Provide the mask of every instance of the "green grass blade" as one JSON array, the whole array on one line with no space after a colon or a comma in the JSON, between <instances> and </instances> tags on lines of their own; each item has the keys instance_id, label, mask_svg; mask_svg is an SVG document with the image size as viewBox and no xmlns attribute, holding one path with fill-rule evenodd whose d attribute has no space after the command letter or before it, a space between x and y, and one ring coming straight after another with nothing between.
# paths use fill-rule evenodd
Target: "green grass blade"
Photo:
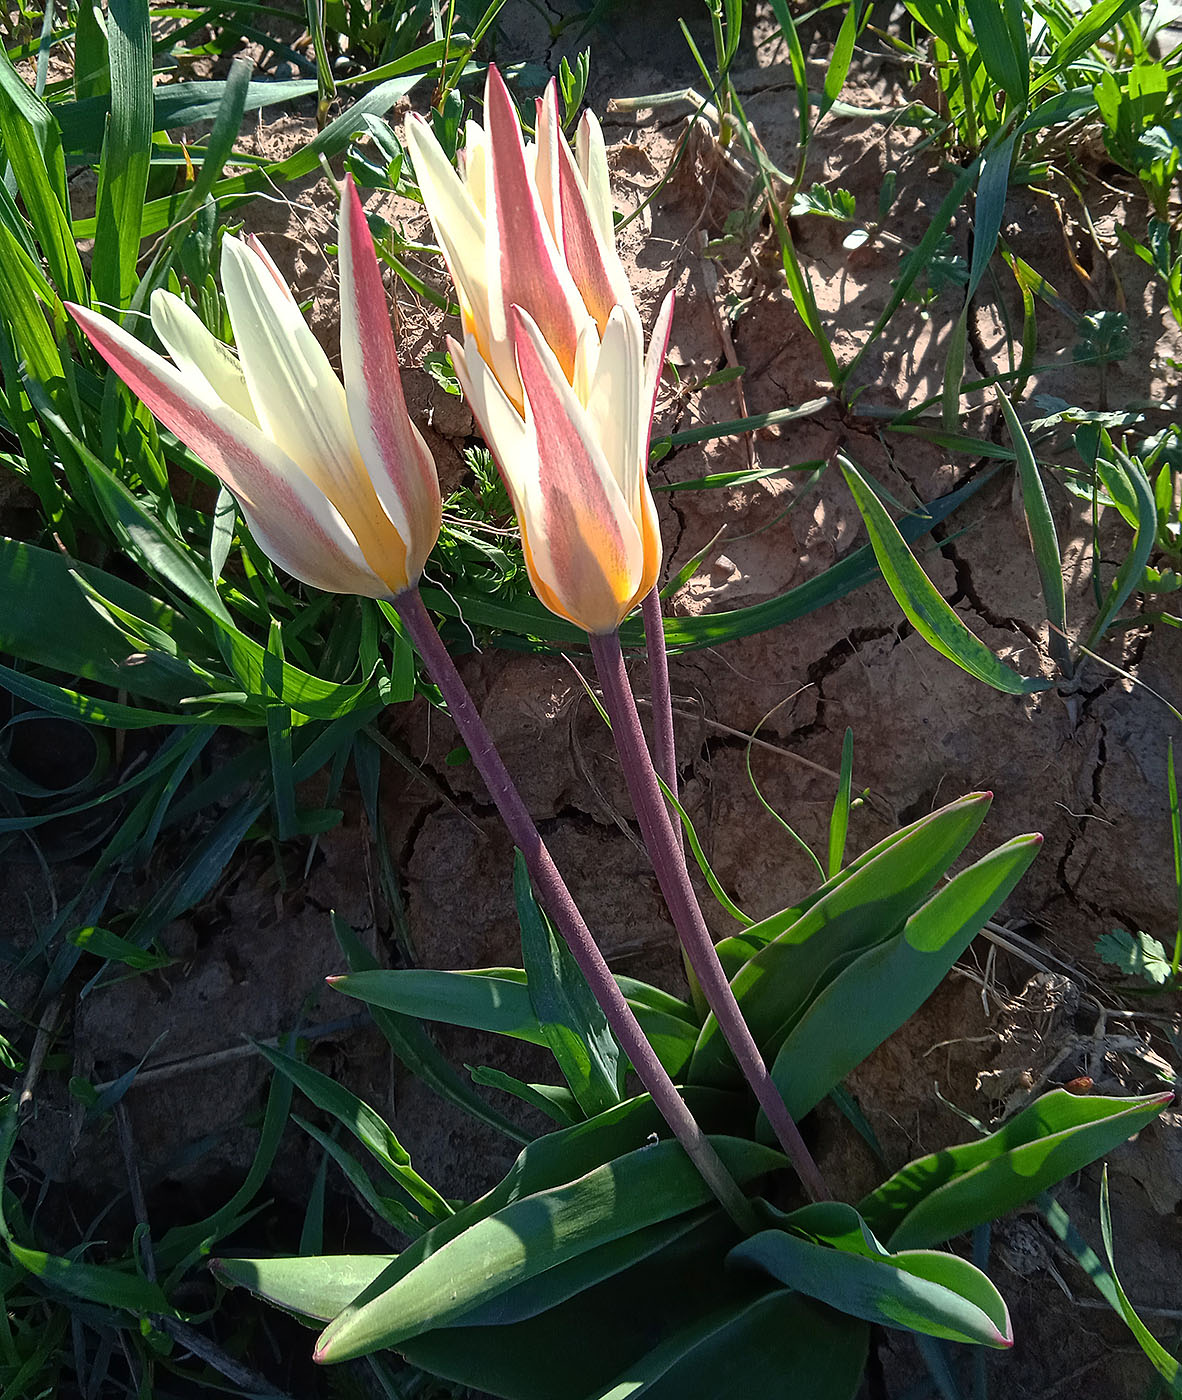
<instances>
[{"instance_id":1,"label":"green grass blade","mask_svg":"<svg viewBox=\"0 0 1182 1400\"><path fill-rule=\"evenodd\" d=\"M937 209L928 228L918 244L906 257L900 267L887 303L867 335L862 345L837 382L843 382L850 378L869 348L881 333L904 299L922 270L928 265L954 214L960 208L977 178L980 161L979 156L958 175L954 184Z\"/></svg>"},{"instance_id":2,"label":"green grass blade","mask_svg":"<svg viewBox=\"0 0 1182 1400\"><path fill-rule=\"evenodd\" d=\"M0 137L19 192L59 293L84 304L88 302L86 284L72 230L64 159L59 128L53 113L25 84L0 47Z\"/></svg>"},{"instance_id":3,"label":"green grass blade","mask_svg":"<svg viewBox=\"0 0 1182 1400\"><path fill-rule=\"evenodd\" d=\"M850 0L849 4L830 55L817 116L818 123L825 116L839 96L848 74L856 39L860 28L861 10L861 0Z\"/></svg>"},{"instance_id":4,"label":"green grass blade","mask_svg":"<svg viewBox=\"0 0 1182 1400\"><path fill-rule=\"evenodd\" d=\"M830 821L828 856L828 876L831 880L841 871L844 857L851 805L853 743L853 730L847 726L843 739L838 789Z\"/></svg>"},{"instance_id":5,"label":"green grass blade","mask_svg":"<svg viewBox=\"0 0 1182 1400\"><path fill-rule=\"evenodd\" d=\"M1015 451L1024 510L1044 596L1048 621L1052 624L1049 639L1050 652L1064 677L1069 680L1075 670L1070 645L1065 636L1067 625L1065 592L1063 580L1061 554L1055 526L1042 478L1029 442L1021 423L1007 396L1000 392L998 396Z\"/></svg>"},{"instance_id":6,"label":"green grass blade","mask_svg":"<svg viewBox=\"0 0 1182 1400\"><path fill-rule=\"evenodd\" d=\"M981 59L990 78L1006 93L1007 105L1024 106L1030 90L1030 66L1022 0L964 0Z\"/></svg>"},{"instance_id":7,"label":"green grass blade","mask_svg":"<svg viewBox=\"0 0 1182 1400\"><path fill-rule=\"evenodd\" d=\"M1041 75L1039 86L1049 81L1056 75L1073 64L1123 17L1140 7L1140 0L1101 0L1087 8L1055 50Z\"/></svg>"},{"instance_id":8,"label":"green grass blade","mask_svg":"<svg viewBox=\"0 0 1182 1400\"><path fill-rule=\"evenodd\" d=\"M1147 1358L1158 1373L1168 1384L1173 1395L1182 1395L1182 1368L1177 1360L1164 1349L1140 1319L1121 1286L1115 1267L1107 1168L1104 1170L1101 1185L1100 1216L1103 1241L1120 1314Z\"/></svg>"},{"instance_id":9,"label":"green grass blade","mask_svg":"<svg viewBox=\"0 0 1182 1400\"><path fill-rule=\"evenodd\" d=\"M100 163L92 269L93 292L97 303L121 309L127 305L137 284L136 267L140 246L140 225L145 202L151 152L153 108L152 49L147 0L110 0L107 19L110 71L110 117Z\"/></svg>"},{"instance_id":10,"label":"green grass blade","mask_svg":"<svg viewBox=\"0 0 1182 1400\"><path fill-rule=\"evenodd\" d=\"M1085 643L1091 649L1115 619L1119 611L1134 591L1142 585L1146 568L1156 543L1157 511L1153 489L1140 462L1117 449L1113 452L1116 461L1108 464L1121 474L1135 495L1137 524L1132 546L1119 567Z\"/></svg>"},{"instance_id":11,"label":"green grass blade","mask_svg":"<svg viewBox=\"0 0 1182 1400\"><path fill-rule=\"evenodd\" d=\"M849 459L839 455L838 460L865 523L884 578L909 621L933 648L979 680L1007 694L1022 695L1048 689L1050 681L1023 678L997 658L991 650L973 634L929 580L864 477Z\"/></svg>"},{"instance_id":12,"label":"green grass blade","mask_svg":"<svg viewBox=\"0 0 1182 1400\"><path fill-rule=\"evenodd\" d=\"M318 1107L341 1123L371 1155L410 1200L418 1205L427 1216L437 1221L447 1219L454 1213L446 1201L413 1168L409 1154L383 1119L366 1103L327 1075L278 1049L259 1043L255 1047L278 1071L289 1079Z\"/></svg>"},{"instance_id":13,"label":"green grass blade","mask_svg":"<svg viewBox=\"0 0 1182 1400\"><path fill-rule=\"evenodd\" d=\"M531 1137L498 1111L485 1103L445 1059L426 1030L416 1018L402 1015L371 1005L370 1014L398 1058L410 1072L440 1096L519 1144L530 1141ZM333 929L351 972L378 971L378 963L345 921L335 911L331 916Z\"/></svg>"}]
</instances>

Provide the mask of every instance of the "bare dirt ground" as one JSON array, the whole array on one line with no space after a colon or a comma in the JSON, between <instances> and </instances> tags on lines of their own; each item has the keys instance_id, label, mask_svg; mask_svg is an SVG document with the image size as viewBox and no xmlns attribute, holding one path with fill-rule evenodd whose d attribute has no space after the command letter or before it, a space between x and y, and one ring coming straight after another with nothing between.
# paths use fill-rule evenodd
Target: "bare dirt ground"
<instances>
[{"instance_id":1,"label":"bare dirt ground","mask_svg":"<svg viewBox=\"0 0 1182 1400\"><path fill-rule=\"evenodd\" d=\"M1165 793L1166 711L1111 672L1092 666L1077 692L1016 699L992 692L934 654L903 620L881 582L788 627L673 659L685 799L723 886L755 918L777 910L811 885L810 864L750 792L744 739L772 709L751 760L764 795L813 847L822 848L845 727L855 731L855 785L875 794L853 817L851 850L964 792L989 787L996 797L976 854L1025 830L1045 833L1045 848L1004 912L1020 955L983 940L930 1003L859 1070L850 1083L891 1164L971 1135L951 1105L986 1122L1036 1088L1090 1075L1100 1092L1137 1092L1151 1081L1112 974L1095 956L1096 938L1113 927L1168 932L1176 910ZM266 1072L242 1040L355 1016L322 982L341 966L326 912L335 908L387 959L400 956L355 793L344 824L307 847L242 849L212 899L166 935L176 966L110 986L73 1006L73 1071L99 1082L125 1070L163 1037L127 1102L155 1224L223 1195L249 1162ZM718 260L702 256L745 191L708 141L699 141L654 203L624 231L622 247L647 321L670 285L679 293L671 354L682 382L662 395L657 434L739 416L734 383L696 393L692 385L736 357L751 414L824 395L825 365L792 309L765 232ZM606 951L621 968L678 985L673 936L636 837L610 743L566 660L488 651L464 659L465 676ZM383 799L410 953L427 967L480 966L518 960L508 843L471 768L443 762L455 741L450 725L420 702L389 714L389 731L425 778L388 766ZM667 577L725 530L671 607L686 614L755 603L815 575L864 540L853 504L835 472L799 501L791 474L728 490L660 494ZM1148 1363L1033 1215L996 1229L991 1270L1013 1310L1017 1347L989 1361L996 1395L1116 1400L1146 1393ZM922 557L929 574L974 631L1024 674L1051 673L1038 577L1005 469L959 512ZM685 131L686 107L614 112L610 100L691 84L695 73L664 6L626 7L594 43L590 104L603 116L619 208L632 211L661 180ZM673 450L656 469L664 485L723 470L825 459L839 443L902 500L935 498L991 465L825 411L783 429ZM511 1160L512 1146L461 1117L396 1068L367 1027L353 1024L318 1041L313 1059L387 1113L420 1170L446 1193L469 1195L489 1185ZM1123 1285L1139 1307L1175 1308L1182 1251L1182 1115L1170 1114L1112 1157L1114 1226ZM835 116L817 137L814 178L843 185L871 212L886 169L902 171L892 231L914 241L948 186L935 150L908 161L913 129ZM327 184L318 180L243 212L312 309L327 344L336 342L333 210ZM795 230L842 359L853 354L888 294L899 253L880 242L848 255L838 225L803 219ZM955 299L943 299L925 316L905 304L865 363L860 406L906 407L939 392ZM122 1158L65 1099L44 1101L25 1139L35 1167L80 1199L121 1186ZM465 409L414 366L440 342L438 318L396 289L409 399L451 485L472 428ZM1091 289L1072 270L1066 246L1080 231L1044 197L1016 188L1006 218L1012 243L1080 310L1113 305L1111 275L1097 262ZM1108 375L1110 405L1173 403L1162 355L1172 348L1163 307L1138 262L1118 258L1136 350ZM772 158L788 160L796 120L783 47L741 50L737 83ZM1134 626L1107 643L1108 656L1177 700L1182 642L1171 629ZM811 1125L823 1169L853 1198L873 1184L873 1164L834 1114L820 1111ZM1048 313L1040 324L1040 361L1061 360L1035 389L1097 407L1097 372L1070 364L1070 329ZM1091 616L1086 564L1092 529L1080 502L1050 488L1070 564L1069 616ZM293 1126L272 1186L280 1205L260 1219L261 1237L305 1198L317 1158ZM907 73L888 60L860 64L842 97L861 106L903 105ZM497 60L558 59L540 15L512 11ZM902 1396L919 1372L912 1345L895 1333L881 1345L875 1396ZM1090 1170L1058 1192L1080 1230L1096 1243L1099 1176ZM978 371L1004 364L998 308L983 294L971 342ZM472 1035L440 1035L455 1061L523 1067L522 1055ZM264 117L251 139L271 154L308 137L310 116ZM340 1239L364 1240L370 1225L330 1178L330 1215ZM995 405L980 398L964 431L998 434ZM1134 207L1116 187L1102 201L1110 227ZM423 215L391 204L380 211L424 232ZM31 870L22 899L41 909L45 890ZM153 1075L154 1062L215 1055Z\"/></svg>"}]
</instances>

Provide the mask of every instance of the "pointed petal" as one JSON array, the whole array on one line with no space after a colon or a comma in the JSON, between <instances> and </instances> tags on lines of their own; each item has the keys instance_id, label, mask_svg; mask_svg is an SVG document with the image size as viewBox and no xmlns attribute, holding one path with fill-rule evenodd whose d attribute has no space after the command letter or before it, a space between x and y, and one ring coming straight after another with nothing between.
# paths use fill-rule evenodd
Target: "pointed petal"
<instances>
[{"instance_id":1,"label":"pointed petal","mask_svg":"<svg viewBox=\"0 0 1182 1400\"><path fill-rule=\"evenodd\" d=\"M269 556L297 578L324 590L380 597L389 595L389 587L367 566L356 543L338 513L310 480L252 423L216 398L203 379L190 379L110 321L78 305L68 308L107 362L164 425L186 444L235 495L257 540Z\"/></svg>"},{"instance_id":2,"label":"pointed petal","mask_svg":"<svg viewBox=\"0 0 1182 1400\"><path fill-rule=\"evenodd\" d=\"M248 234L245 241L247 246L263 263L274 279L276 284L285 296L297 305L296 299L283 275L261 241L253 234Z\"/></svg>"},{"instance_id":3,"label":"pointed petal","mask_svg":"<svg viewBox=\"0 0 1182 1400\"><path fill-rule=\"evenodd\" d=\"M563 247L560 210L558 148L561 138L557 109L557 82L553 77L546 88L544 97L536 100L534 180L541 206L556 247Z\"/></svg>"},{"instance_id":4,"label":"pointed petal","mask_svg":"<svg viewBox=\"0 0 1182 1400\"><path fill-rule=\"evenodd\" d=\"M563 254L588 311L596 320L602 334L612 307L618 303L634 304L631 289L616 250L609 190L606 215L608 232L604 234L599 225L600 214L592 208L592 196L566 141L559 135L554 149L557 163ZM557 112L553 120L557 131Z\"/></svg>"},{"instance_id":5,"label":"pointed petal","mask_svg":"<svg viewBox=\"0 0 1182 1400\"><path fill-rule=\"evenodd\" d=\"M405 544L382 508L365 468L349 418L344 389L294 301L278 287L268 265L236 238L223 239L222 280L242 365L261 428L334 505L348 525L370 567L396 592L407 586Z\"/></svg>"},{"instance_id":6,"label":"pointed petal","mask_svg":"<svg viewBox=\"0 0 1182 1400\"><path fill-rule=\"evenodd\" d=\"M339 265L341 292L341 354L350 420L365 464L382 506L405 544L408 583L416 582L439 534L441 514L440 489L434 463L426 444L410 420L405 403L396 348L377 258L354 181L347 177L340 210Z\"/></svg>"},{"instance_id":7,"label":"pointed petal","mask_svg":"<svg viewBox=\"0 0 1182 1400\"><path fill-rule=\"evenodd\" d=\"M182 374L201 377L218 398L257 425L257 418L240 363L230 348L215 338L189 306L173 293L159 289L152 293L150 303L153 328Z\"/></svg>"},{"instance_id":8,"label":"pointed petal","mask_svg":"<svg viewBox=\"0 0 1182 1400\"><path fill-rule=\"evenodd\" d=\"M614 245L613 208L605 144L599 121L588 108L581 119L576 138L578 166L588 193L588 207L601 241Z\"/></svg>"},{"instance_id":9,"label":"pointed petal","mask_svg":"<svg viewBox=\"0 0 1182 1400\"><path fill-rule=\"evenodd\" d=\"M538 325L569 380L573 373L579 328L585 314L582 299L554 243L529 171L518 118L505 85L495 67L490 65L486 87L486 126L492 175L488 190L490 202L487 223L486 267L489 271L489 324L495 356L500 345L512 346L514 339L510 308L514 304L527 311ZM515 386L511 381L505 385L512 395ZM493 273L499 270L499 280L493 282ZM503 366L493 359L499 374Z\"/></svg>"},{"instance_id":10,"label":"pointed petal","mask_svg":"<svg viewBox=\"0 0 1182 1400\"><path fill-rule=\"evenodd\" d=\"M642 333L637 314L621 304L613 309L608 320L585 402L593 430L633 519L639 520L639 485L643 463L639 429L639 414L635 410L643 391Z\"/></svg>"},{"instance_id":11,"label":"pointed petal","mask_svg":"<svg viewBox=\"0 0 1182 1400\"><path fill-rule=\"evenodd\" d=\"M453 281L471 314L478 337L487 352L490 337L488 325L488 286L486 274L483 193L478 203L471 191L484 188L484 140L474 143L469 129L468 184L459 178L426 121L414 113L406 122L405 134L410 147L416 175L433 228Z\"/></svg>"},{"instance_id":12,"label":"pointed petal","mask_svg":"<svg viewBox=\"0 0 1182 1400\"><path fill-rule=\"evenodd\" d=\"M515 307L518 366L526 398L526 417L537 445L539 473L536 491L524 495L520 518L524 537L528 537L535 570L561 605L562 610L590 633L613 632L628 610L644 573L644 542L611 471L593 437L587 417L536 324Z\"/></svg>"},{"instance_id":13,"label":"pointed petal","mask_svg":"<svg viewBox=\"0 0 1182 1400\"><path fill-rule=\"evenodd\" d=\"M645 475L640 482L641 532L643 542L644 562L640 581L628 611L643 600L659 580L663 556L659 522L654 501L647 477Z\"/></svg>"},{"instance_id":14,"label":"pointed petal","mask_svg":"<svg viewBox=\"0 0 1182 1400\"><path fill-rule=\"evenodd\" d=\"M484 128L470 117L465 123L465 140L460 155L464 186L483 220L485 213L485 194L487 175L487 144Z\"/></svg>"},{"instance_id":15,"label":"pointed petal","mask_svg":"<svg viewBox=\"0 0 1182 1400\"><path fill-rule=\"evenodd\" d=\"M510 400L495 375L474 344L465 347L449 337L448 347L466 399L484 438L496 458L516 513L520 514L519 503L526 491L533 489L538 473L536 448L521 414Z\"/></svg>"},{"instance_id":16,"label":"pointed petal","mask_svg":"<svg viewBox=\"0 0 1182 1400\"><path fill-rule=\"evenodd\" d=\"M564 607L536 565L523 503L527 499L533 500L538 491L539 469L536 441L517 409L507 396L492 370L473 346L467 350L450 337L448 345L457 374L474 417L495 459L521 529L524 556L531 583L538 597L551 611L579 625Z\"/></svg>"},{"instance_id":17,"label":"pointed petal","mask_svg":"<svg viewBox=\"0 0 1182 1400\"><path fill-rule=\"evenodd\" d=\"M675 292L671 289L663 301L658 313L651 336L645 362L645 381L641 404L641 418L640 431L646 465L651 437L652 420L655 412L657 395L668 347L675 304Z\"/></svg>"}]
</instances>

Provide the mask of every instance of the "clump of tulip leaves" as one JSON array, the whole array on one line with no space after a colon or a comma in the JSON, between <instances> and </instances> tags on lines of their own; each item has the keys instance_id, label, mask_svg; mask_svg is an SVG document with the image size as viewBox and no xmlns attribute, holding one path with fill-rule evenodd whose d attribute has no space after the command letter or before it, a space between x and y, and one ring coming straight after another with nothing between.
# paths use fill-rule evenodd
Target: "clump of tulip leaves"
<instances>
[{"instance_id":1,"label":"clump of tulip leaves","mask_svg":"<svg viewBox=\"0 0 1182 1400\"><path fill-rule=\"evenodd\" d=\"M804 1201L710 1015L703 1019L692 1003L632 977L617 980L656 1050L730 1171L754 1202L760 1228L744 1237L713 1199L647 1097L631 1091L625 1062L587 986L536 901L519 857L515 880L524 967L459 972L377 969L344 921L333 919L351 972L333 980L337 990L368 1005L395 1047L416 1017L479 1029L549 1048L555 1082L526 1084L500 1071L475 1070L477 1081L514 1094L553 1119L554 1130L527 1143L503 1182L471 1205L448 1203L421 1178L391 1130L370 1107L291 1055L267 1052L279 1071L352 1134L382 1169L382 1192L337 1141L331 1151L373 1208L411 1240L401 1254L216 1259L217 1277L261 1295L321 1331L316 1358L329 1363L391 1349L432 1373L515 1400L771 1394L787 1375L803 1396L850 1400L861 1384L872 1325L913 1332L928 1346L951 1342L1002 1348L1013 1343L1007 1305L988 1278L960 1253L967 1233L1026 1203L1121 1143L1156 1116L1170 1095L1107 1099L1052 1089L993 1132L905 1164L857 1203ZM1040 844L1038 836L1018 836L947 878L988 813L989 795L977 793L932 812L845 864L843 803L836 805L829 879L789 907L755 924L727 905L740 927L717 947L740 1005L792 1114L799 1120L829 1096L849 1115L850 1133L861 1119L842 1087L845 1077L927 999L1026 871Z\"/></svg>"}]
</instances>

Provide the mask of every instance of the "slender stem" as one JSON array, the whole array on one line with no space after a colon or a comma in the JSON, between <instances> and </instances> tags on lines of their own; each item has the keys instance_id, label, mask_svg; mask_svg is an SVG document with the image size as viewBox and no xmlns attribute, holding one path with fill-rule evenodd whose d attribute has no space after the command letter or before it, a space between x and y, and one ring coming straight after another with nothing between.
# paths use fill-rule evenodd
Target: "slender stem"
<instances>
[{"instance_id":1,"label":"slender stem","mask_svg":"<svg viewBox=\"0 0 1182 1400\"><path fill-rule=\"evenodd\" d=\"M675 798L679 795L670 681L659 590L655 586L641 603L649 670L654 733L653 760L657 772ZM684 835L680 821L670 810L670 821L680 849L684 852Z\"/></svg>"},{"instance_id":2,"label":"slender stem","mask_svg":"<svg viewBox=\"0 0 1182 1400\"><path fill-rule=\"evenodd\" d=\"M750 1234L759 1227L752 1207L682 1099L638 1023L550 855L416 589L400 592L393 600L398 614L438 688L516 846L520 849L544 907L560 931L607 1018L612 1031L660 1112L717 1198L741 1230Z\"/></svg>"},{"instance_id":3,"label":"slender stem","mask_svg":"<svg viewBox=\"0 0 1182 1400\"><path fill-rule=\"evenodd\" d=\"M709 1004L737 1062L810 1196L816 1200L831 1199L830 1193L776 1087L739 1008L701 914L682 853L678 849L645 741L624 663L618 633L589 637L622 768L651 861L683 944Z\"/></svg>"}]
</instances>

